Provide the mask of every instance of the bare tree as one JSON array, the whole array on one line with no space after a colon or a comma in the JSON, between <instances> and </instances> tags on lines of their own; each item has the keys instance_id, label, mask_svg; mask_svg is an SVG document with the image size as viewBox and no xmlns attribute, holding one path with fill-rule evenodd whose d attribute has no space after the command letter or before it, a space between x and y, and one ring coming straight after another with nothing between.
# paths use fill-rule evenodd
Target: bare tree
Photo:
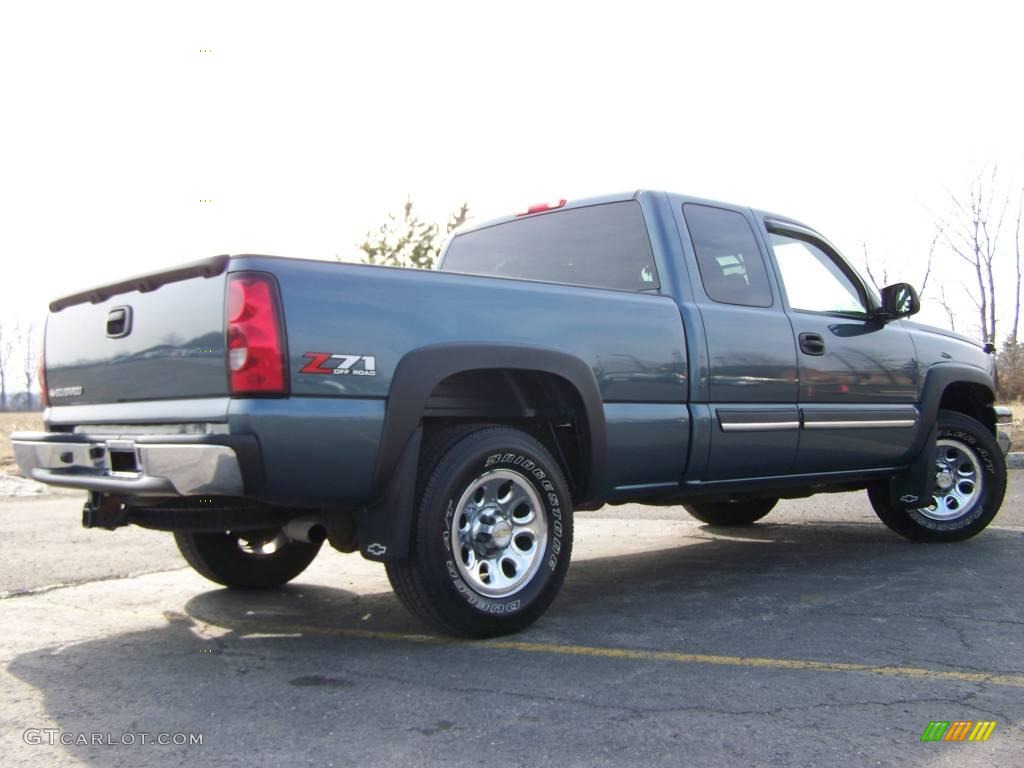
<instances>
[{"instance_id":1,"label":"bare tree","mask_svg":"<svg viewBox=\"0 0 1024 768\"><path fill-rule=\"evenodd\" d=\"M939 303L945 312L947 316L951 330L956 331L956 327L955 314L946 296L945 287L942 285Z\"/></svg>"},{"instance_id":2,"label":"bare tree","mask_svg":"<svg viewBox=\"0 0 1024 768\"><path fill-rule=\"evenodd\" d=\"M33 382L37 375L38 351L36 347L36 329L34 324L29 323L25 328L18 327L18 340L23 352L23 369L27 406L31 409L32 400Z\"/></svg>"},{"instance_id":3,"label":"bare tree","mask_svg":"<svg viewBox=\"0 0 1024 768\"><path fill-rule=\"evenodd\" d=\"M941 218L936 222L937 238L971 269L977 292L966 291L978 311L980 330L983 341L995 344L998 318L995 284L995 265L999 250L999 240L1009 203L1009 196L997 200L997 169L993 168L989 177L981 170L971 184L966 197L959 197L950 191L951 213L950 218Z\"/></svg>"},{"instance_id":4,"label":"bare tree","mask_svg":"<svg viewBox=\"0 0 1024 768\"><path fill-rule=\"evenodd\" d=\"M867 274L876 291L880 293L882 288L888 284L888 267L887 260L883 258L879 260L879 264L876 268L872 266L872 258L869 253L867 242L862 241L862 259ZM881 281L877 280L876 273L880 269Z\"/></svg>"},{"instance_id":5,"label":"bare tree","mask_svg":"<svg viewBox=\"0 0 1024 768\"><path fill-rule=\"evenodd\" d=\"M1015 235L1016 278L1015 287L1015 307L1012 332L1012 339L1015 344L1018 343L1018 332L1020 316L1022 272L1021 249L1021 226L1022 212L1024 212L1024 188L1022 188L1019 199Z\"/></svg>"},{"instance_id":6,"label":"bare tree","mask_svg":"<svg viewBox=\"0 0 1024 768\"><path fill-rule=\"evenodd\" d=\"M13 352L14 346L10 330L5 333L2 324L0 324L0 411L7 411L7 374L8 368Z\"/></svg>"},{"instance_id":7,"label":"bare tree","mask_svg":"<svg viewBox=\"0 0 1024 768\"><path fill-rule=\"evenodd\" d=\"M883 287L890 283L890 275L888 265L888 260L884 257L877 259L873 258L869 252L867 243L862 242L863 262L868 276L875 289L880 293ZM933 239L929 248L923 275L920 281L913 283L919 296L923 299L932 269L934 255L938 242L938 234ZM876 275L880 275L880 281Z\"/></svg>"}]
</instances>

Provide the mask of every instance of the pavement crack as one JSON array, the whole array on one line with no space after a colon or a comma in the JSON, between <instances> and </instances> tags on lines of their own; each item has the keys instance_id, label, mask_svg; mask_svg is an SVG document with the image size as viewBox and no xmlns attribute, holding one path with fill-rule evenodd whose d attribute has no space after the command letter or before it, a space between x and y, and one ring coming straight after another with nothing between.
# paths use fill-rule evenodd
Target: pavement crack
<instances>
[{"instance_id":1,"label":"pavement crack","mask_svg":"<svg viewBox=\"0 0 1024 768\"><path fill-rule=\"evenodd\" d=\"M136 578L141 576L189 570L189 565L181 567L139 571L120 574L115 574L57 583L45 586L0 592L0 600L38 596L59 590L91 584Z\"/></svg>"},{"instance_id":2,"label":"pavement crack","mask_svg":"<svg viewBox=\"0 0 1024 768\"><path fill-rule=\"evenodd\" d=\"M964 649L968 651L973 651L972 643L968 640L966 630L962 626L954 625L948 617L938 616L934 618L939 624L956 635L959 642Z\"/></svg>"},{"instance_id":3,"label":"pavement crack","mask_svg":"<svg viewBox=\"0 0 1024 768\"><path fill-rule=\"evenodd\" d=\"M1024 626L1024 621L1001 618L990 618L981 616L957 614L937 614L902 612L898 614L884 614L872 612L840 611L827 611L821 615L833 617L879 618L910 618L922 620L943 622L948 619L957 619L966 621L987 623L1002 624L1013 626Z\"/></svg>"},{"instance_id":4,"label":"pavement crack","mask_svg":"<svg viewBox=\"0 0 1024 768\"><path fill-rule=\"evenodd\" d=\"M481 686L453 685L443 685L444 690L454 693L470 695L484 694L563 705L574 705L597 711L622 712L637 716L657 714L695 712L724 716L773 716L790 712L816 711L823 708L838 709L849 709L861 707L887 707L926 703L965 705L982 712L986 711L970 703L979 691L958 695L908 698L888 700L861 700L845 702L822 702L766 708L736 709L709 706L698 704L675 706L646 706L617 703L605 703L574 697ZM437 688L435 683L427 684L403 676L361 671L345 670L345 674L358 678L379 682L383 681L421 688ZM974 683L980 689L982 684Z\"/></svg>"}]
</instances>

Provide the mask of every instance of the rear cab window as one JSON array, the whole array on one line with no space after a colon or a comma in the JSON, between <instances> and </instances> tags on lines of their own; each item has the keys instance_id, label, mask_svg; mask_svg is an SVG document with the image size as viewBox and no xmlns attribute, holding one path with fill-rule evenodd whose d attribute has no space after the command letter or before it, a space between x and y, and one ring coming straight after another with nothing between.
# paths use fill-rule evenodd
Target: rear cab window
<instances>
[{"instance_id":1,"label":"rear cab window","mask_svg":"<svg viewBox=\"0 0 1024 768\"><path fill-rule=\"evenodd\" d=\"M660 282L642 210L636 201L624 201L556 211L501 223L456 235L448 247L441 268L446 272L513 278L638 292L659 290Z\"/></svg>"}]
</instances>

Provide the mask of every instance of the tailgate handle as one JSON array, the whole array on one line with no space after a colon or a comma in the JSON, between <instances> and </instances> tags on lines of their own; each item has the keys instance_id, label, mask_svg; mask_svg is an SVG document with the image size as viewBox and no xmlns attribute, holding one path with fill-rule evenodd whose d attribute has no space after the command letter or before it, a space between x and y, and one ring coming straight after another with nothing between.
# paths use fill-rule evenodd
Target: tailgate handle
<instances>
[{"instance_id":1,"label":"tailgate handle","mask_svg":"<svg viewBox=\"0 0 1024 768\"><path fill-rule=\"evenodd\" d=\"M131 307L127 306L113 308L107 315L106 324L106 336L110 338L121 338L130 334L132 326L132 312Z\"/></svg>"}]
</instances>

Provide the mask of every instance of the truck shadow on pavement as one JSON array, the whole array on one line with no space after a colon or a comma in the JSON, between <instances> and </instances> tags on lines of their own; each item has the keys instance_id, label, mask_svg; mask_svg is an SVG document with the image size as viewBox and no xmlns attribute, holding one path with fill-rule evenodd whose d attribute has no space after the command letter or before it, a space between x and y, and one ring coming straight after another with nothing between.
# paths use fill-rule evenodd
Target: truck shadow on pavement
<instances>
[{"instance_id":1,"label":"truck shadow on pavement","mask_svg":"<svg viewBox=\"0 0 1024 768\"><path fill-rule=\"evenodd\" d=\"M623 665L606 659L551 660L542 655L421 637L430 631L408 615L391 592L366 595L300 582L266 594L212 589L189 598L183 612L165 614L159 626L21 654L8 663L8 672L40 692L47 715L65 732L203 732L203 747L158 747L160 760L208 754L227 764L296 764L297 754L333 755L343 739L351 740L344 764L404 755L417 764L435 758L423 738L444 735L447 752L435 756L469 762L473 744L457 734L462 718L497 705L494 696L504 690L513 701L526 696L539 708L575 706L573 696L615 697L602 669L589 680L581 665ZM1005 658L1005 641L1020 630L1020 533L993 530L970 542L952 546L912 545L875 526L762 525L743 529L701 529L676 548L574 562L559 599L535 626L515 637L516 641L594 646L1009 672L1023 669L1021 658ZM671 693L661 690L658 708L702 700L709 677L742 674L724 667L698 673L684 664L659 671L677 682ZM140 765L142 756L126 747L68 746L74 758L104 766L123 758ZM488 669L518 667L519 681L503 676L488 683ZM511 740L495 723L477 735ZM752 698L768 694L751 689L736 706L749 711ZM823 695L807 688L809 703ZM7 721L18 730L35 724Z\"/></svg>"}]
</instances>

